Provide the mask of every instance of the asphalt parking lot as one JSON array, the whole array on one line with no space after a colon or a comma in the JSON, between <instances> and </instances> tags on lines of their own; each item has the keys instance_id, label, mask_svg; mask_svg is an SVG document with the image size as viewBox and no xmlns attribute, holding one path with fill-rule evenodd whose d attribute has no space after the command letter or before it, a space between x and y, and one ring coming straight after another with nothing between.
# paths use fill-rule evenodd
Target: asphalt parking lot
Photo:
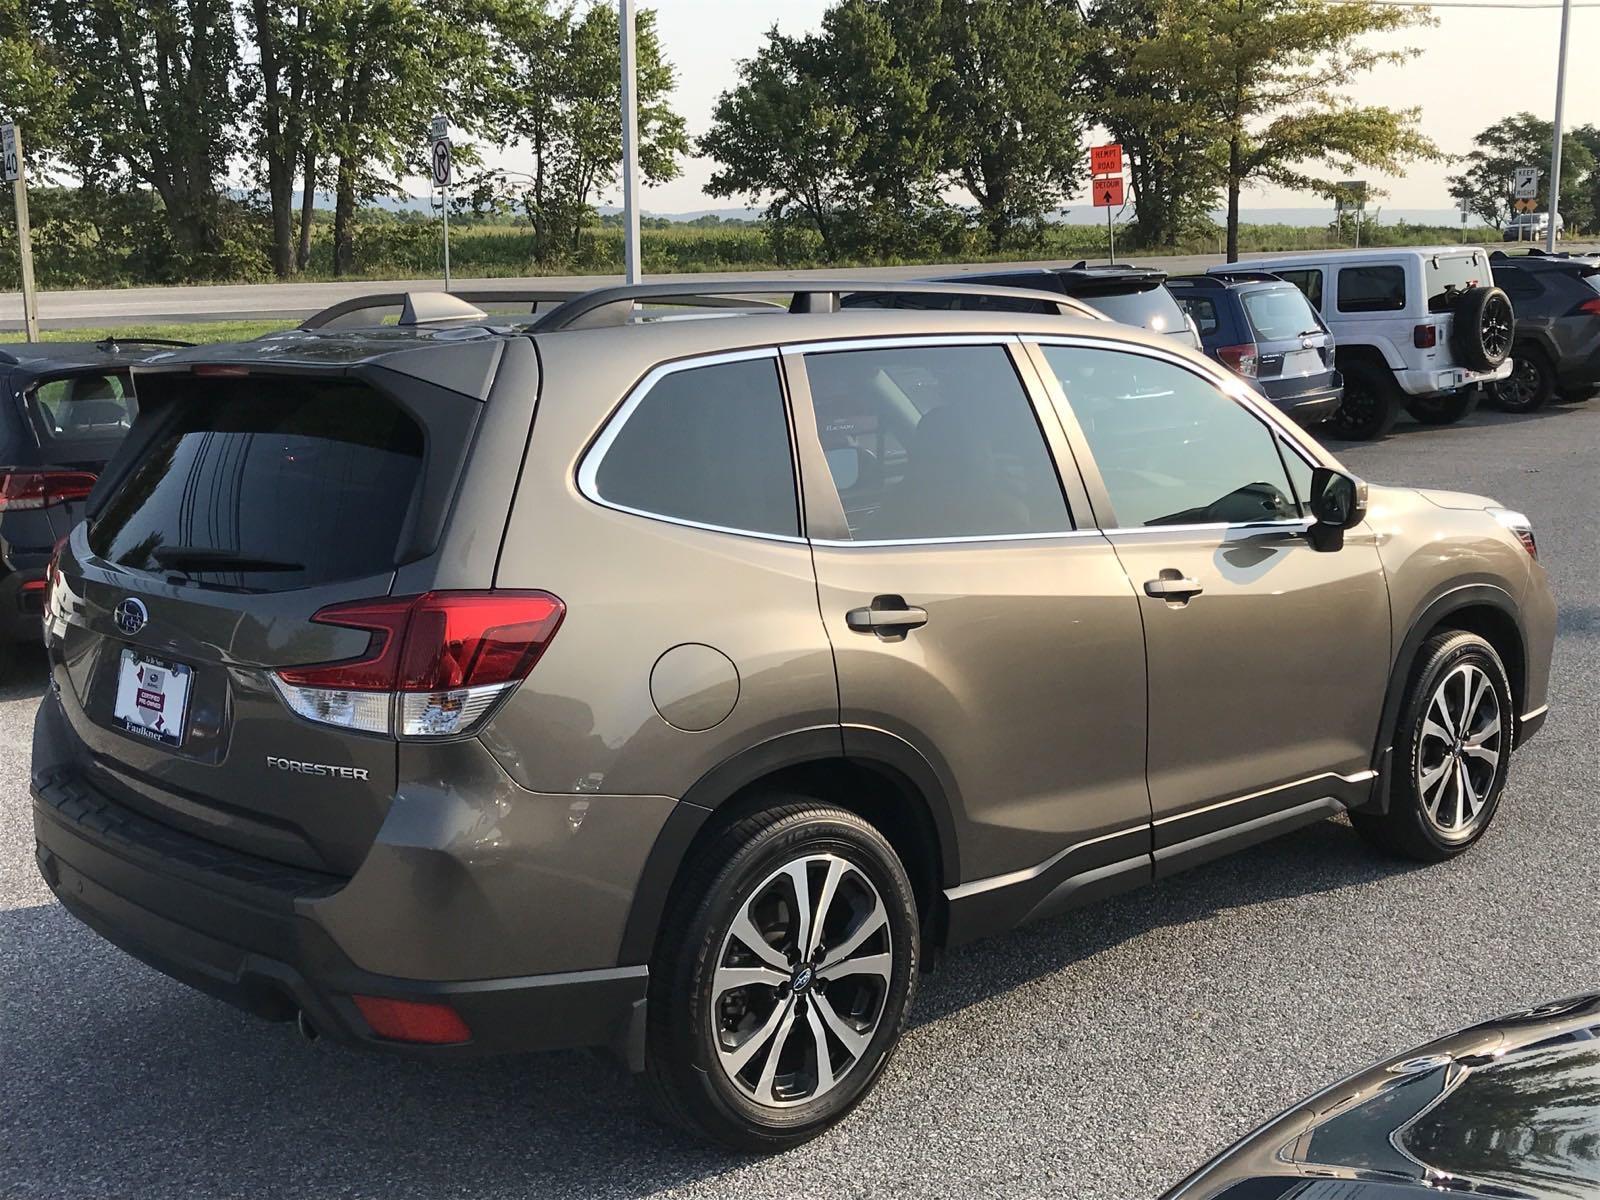
<instances>
[{"instance_id":1,"label":"asphalt parking lot","mask_svg":"<svg viewBox=\"0 0 1600 1200\"><path fill-rule=\"evenodd\" d=\"M1428 429L1405 422L1382 444L1339 449L1348 466L1371 479L1482 492L1531 515L1562 604L1548 727L1513 763L1511 784L1492 834L1464 860L1424 870L1374 859L1344 823L1333 820L1149 889L960 951L924 984L908 1037L882 1084L850 1122L799 1151L768 1161L731 1157L650 1125L620 1069L584 1053L435 1068L302 1043L290 1027L263 1024L175 984L103 943L56 907L34 869L26 776L31 717L42 687L41 659L29 657L19 684L0 692L0 1197L277 1197L1038 1196L1148 1200L1281 1106L1370 1060L1481 1017L1599 985L1600 807L1595 797L1600 676L1600 400L1523 417L1483 413L1454 428ZM1232 704L1242 722L1271 720L1220 681L1212 703Z\"/></svg>"}]
</instances>

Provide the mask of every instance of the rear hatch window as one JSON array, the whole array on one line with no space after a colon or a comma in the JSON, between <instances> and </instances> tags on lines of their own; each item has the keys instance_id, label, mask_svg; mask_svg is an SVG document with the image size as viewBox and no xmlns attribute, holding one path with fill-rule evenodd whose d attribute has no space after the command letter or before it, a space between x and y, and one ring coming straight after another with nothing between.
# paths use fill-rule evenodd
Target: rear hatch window
<instances>
[{"instance_id":1,"label":"rear hatch window","mask_svg":"<svg viewBox=\"0 0 1600 1200\"><path fill-rule=\"evenodd\" d=\"M1477 251L1469 254L1435 255L1425 261L1424 280L1429 312L1436 314L1450 312L1463 293L1473 288L1492 285L1492 273L1485 256Z\"/></svg>"},{"instance_id":2,"label":"rear hatch window","mask_svg":"<svg viewBox=\"0 0 1600 1200\"><path fill-rule=\"evenodd\" d=\"M89 547L95 555L122 569L183 578L195 585L241 591L281 591L376 575L395 567L398 544L422 474L425 440L419 424L397 404L364 384L340 379L296 379L291 386L271 377L208 380L177 398L142 455L90 524Z\"/></svg>"},{"instance_id":3,"label":"rear hatch window","mask_svg":"<svg viewBox=\"0 0 1600 1200\"><path fill-rule=\"evenodd\" d=\"M1111 292L1082 291L1073 293L1080 299L1117 322L1145 328L1155 332L1169 334L1187 334L1188 328L1183 311L1165 286L1157 284L1146 289Z\"/></svg>"},{"instance_id":4,"label":"rear hatch window","mask_svg":"<svg viewBox=\"0 0 1600 1200\"><path fill-rule=\"evenodd\" d=\"M1316 314L1303 294L1296 288L1290 286L1247 291L1242 296L1242 304L1258 340L1270 342L1297 340L1301 337L1321 333L1323 328Z\"/></svg>"}]
</instances>

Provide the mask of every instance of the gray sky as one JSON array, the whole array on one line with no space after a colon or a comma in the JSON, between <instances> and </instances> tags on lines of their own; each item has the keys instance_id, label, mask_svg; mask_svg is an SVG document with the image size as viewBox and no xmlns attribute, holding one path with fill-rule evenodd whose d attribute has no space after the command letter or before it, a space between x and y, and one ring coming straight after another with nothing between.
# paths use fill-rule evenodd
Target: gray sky
<instances>
[{"instance_id":1,"label":"gray sky","mask_svg":"<svg viewBox=\"0 0 1600 1200\"><path fill-rule=\"evenodd\" d=\"M1358 100L1398 107L1421 106L1425 130L1449 153L1465 153L1476 133L1514 110L1527 109L1548 118L1553 112L1559 10L1544 9L1521 12L1439 9L1437 27L1409 31L1400 44L1422 46L1424 54L1407 65L1373 72L1359 88ZM787 34L815 30L829 0L642 0L656 10L665 51L680 72L675 105L686 118L691 136L705 132L717 94L735 84L737 60L752 55L774 22ZM1600 121L1600 71L1594 70L1588 50L1600 42L1600 8L1577 9L1573 14L1566 108L1568 126ZM1392 194L1380 203L1393 208L1450 208L1443 179L1451 168L1426 163L1401 179L1370 178ZM644 192L643 207L650 211L671 212L729 205L702 195L711 168L704 160L688 159L679 180ZM1246 193L1246 207L1319 206L1319 198L1268 189ZM513 156L505 156L505 166L516 166Z\"/></svg>"}]
</instances>

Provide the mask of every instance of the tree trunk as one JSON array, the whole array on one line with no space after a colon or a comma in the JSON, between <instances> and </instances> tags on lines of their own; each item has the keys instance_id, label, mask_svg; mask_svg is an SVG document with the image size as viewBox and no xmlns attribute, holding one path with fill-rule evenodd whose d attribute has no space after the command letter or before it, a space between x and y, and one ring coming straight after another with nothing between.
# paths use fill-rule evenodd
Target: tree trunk
<instances>
[{"instance_id":1,"label":"tree trunk","mask_svg":"<svg viewBox=\"0 0 1600 1200\"><path fill-rule=\"evenodd\" d=\"M1240 200L1242 164L1239 138L1235 136L1229 141L1229 166L1227 184L1226 251L1226 261L1230 263L1238 262L1239 256L1239 204Z\"/></svg>"},{"instance_id":2,"label":"tree trunk","mask_svg":"<svg viewBox=\"0 0 1600 1200\"><path fill-rule=\"evenodd\" d=\"M313 145L307 144L303 160L303 184L300 210L298 243L295 262L297 270L302 272L308 269L310 263L311 241L316 196L317 154Z\"/></svg>"},{"instance_id":3,"label":"tree trunk","mask_svg":"<svg viewBox=\"0 0 1600 1200\"><path fill-rule=\"evenodd\" d=\"M284 115L280 80L281 66L272 10L268 0L253 0L251 6L262 84L262 152L265 160L272 230L271 260L275 277L287 279L293 272L293 202L292 151L284 134Z\"/></svg>"},{"instance_id":4,"label":"tree trunk","mask_svg":"<svg viewBox=\"0 0 1600 1200\"><path fill-rule=\"evenodd\" d=\"M338 162L335 206L333 272L336 277L341 277L354 268L353 225L355 209L355 185L356 165L348 156L341 155Z\"/></svg>"}]
</instances>

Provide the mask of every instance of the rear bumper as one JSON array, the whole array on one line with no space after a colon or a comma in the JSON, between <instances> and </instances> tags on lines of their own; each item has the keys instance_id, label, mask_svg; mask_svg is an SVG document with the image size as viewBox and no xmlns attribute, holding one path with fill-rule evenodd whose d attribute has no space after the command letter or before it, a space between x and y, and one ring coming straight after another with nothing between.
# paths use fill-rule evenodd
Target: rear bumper
<instances>
[{"instance_id":1,"label":"rear bumper","mask_svg":"<svg viewBox=\"0 0 1600 1200\"><path fill-rule=\"evenodd\" d=\"M1476 371L1464 368L1433 369L1429 368L1395 370L1397 384L1409 396L1425 396L1451 392L1467 387L1498 381L1510 376L1513 366L1512 360L1508 358L1494 371Z\"/></svg>"},{"instance_id":2,"label":"rear bumper","mask_svg":"<svg viewBox=\"0 0 1600 1200\"><path fill-rule=\"evenodd\" d=\"M118 803L70 764L39 766L38 742L59 719L59 704L50 696L41 707L32 784L36 858L41 874L65 908L102 936L158 970L217 998L268 1019L288 1020L303 1012L321 1034L342 1043L425 1057L480 1055L599 1045L636 1050L648 979L645 965L624 965L495 977L413 977L371 969L355 959L388 943L423 943L443 934L481 947L483 962L503 961L487 951L511 931L505 921L492 928L463 928L446 915L444 933L428 925L437 896L357 897L375 942L350 945L346 930L327 916L349 902L359 881L267 861L193 836ZM464 1020L472 1036L467 1042L437 1046L387 1040L376 1035L357 1010L352 995L446 1003ZM527 884L523 903L548 923L562 923L566 906L552 887ZM476 891L475 880L462 879L463 890Z\"/></svg>"},{"instance_id":3,"label":"rear bumper","mask_svg":"<svg viewBox=\"0 0 1600 1200\"><path fill-rule=\"evenodd\" d=\"M1280 395L1275 395L1263 388L1267 399L1282 413L1301 425L1311 425L1330 418L1337 410L1343 398L1343 381L1340 373L1334 372L1334 382L1329 386L1309 391Z\"/></svg>"}]
</instances>

